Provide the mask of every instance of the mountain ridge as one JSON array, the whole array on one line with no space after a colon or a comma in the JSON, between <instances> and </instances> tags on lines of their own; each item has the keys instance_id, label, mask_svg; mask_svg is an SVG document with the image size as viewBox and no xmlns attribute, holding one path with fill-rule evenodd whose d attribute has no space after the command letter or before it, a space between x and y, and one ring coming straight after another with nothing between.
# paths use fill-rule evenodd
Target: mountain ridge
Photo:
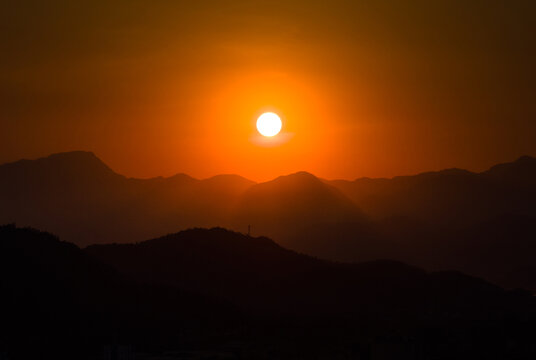
<instances>
[{"instance_id":1,"label":"mountain ridge","mask_svg":"<svg viewBox=\"0 0 536 360\"><path fill-rule=\"evenodd\" d=\"M299 170L295 172L284 175L280 175L270 180L259 182L249 179L238 174L229 173L227 174L218 174L210 176L206 178L197 178L185 173L178 173L168 176L156 176L148 178L140 178L121 175L113 170L101 159L92 151L82 150L75 150L73 151L60 152L32 159L21 159L0 164L0 167L11 166L21 163L27 164L27 163L45 160L52 160L62 158L72 158L72 160L89 159L96 160L107 168L111 170L116 174L129 179L148 180L160 178L167 179L179 176L186 176L192 179L201 181L210 179L221 176L229 176L241 178L257 184L273 181L281 177L294 175L305 176L310 175L327 182L340 181L346 181L351 182L361 180L392 180L396 178L401 178L412 177L420 175L429 175L456 172L463 172L475 174L484 174L495 168L499 168L511 164L528 164L536 166L536 157L529 155L522 155L512 161L496 164L487 169L480 172L474 172L469 170L458 168L446 168L441 170L431 171L426 171L404 175L398 175L391 177L372 177L364 176L351 179L324 179L304 170Z\"/></svg>"},{"instance_id":2,"label":"mountain ridge","mask_svg":"<svg viewBox=\"0 0 536 360\"><path fill-rule=\"evenodd\" d=\"M452 293L447 297L457 297L466 291L494 296L502 292L501 288L481 280L452 271L430 272L397 261L379 260L353 264L333 262L314 258L285 249L266 237L253 237L220 228L207 229L191 229L134 244L93 245L84 249L88 254L141 281L147 281L177 286L189 292L220 296L238 305L257 311L305 311L317 314L328 312L360 312L366 308L389 303L409 304L404 294L409 291L420 295L434 281L440 281L446 285L433 288L446 295L451 287L458 287L459 294ZM421 305L413 304L416 310ZM337 303L337 309L332 308Z\"/></svg>"},{"instance_id":3,"label":"mountain ridge","mask_svg":"<svg viewBox=\"0 0 536 360\"><path fill-rule=\"evenodd\" d=\"M134 244L94 245L83 250L50 234L9 225L0 227L0 269L10 275L0 280L0 287L5 295L0 298L1 329L3 353L14 359L48 358L52 352L57 359L94 358L112 346L123 349L135 346L137 351L156 356L175 354L190 356L223 354L222 358L264 358L295 359L296 349L304 348L302 354L332 358L334 351L346 350L370 360L370 349L392 349L394 343L396 358L400 357L400 348L408 355L406 343L412 349L426 345L433 358L475 358L474 354L511 354L512 348L531 346L530 337L519 331L533 331L536 301L527 291L508 291L477 278L453 271L429 272L399 262L379 261L355 264L341 264L313 258L284 249L268 238L256 238L223 229L193 229ZM451 349L453 339L464 346Z\"/></svg>"},{"instance_id":4,"label":"mountain ridge","mask_svg":"<svg viewBox=\"0 0 536 360\"><path fill-rule=\"evenodd\" d=\"M536 256L536 249L523 239L534 235L532 223L536 217L536 166L536 159L524 156L511 163L500 164L483 173L452 169L390 179L330 180L321 179L307 172L299 172L278 177L266 182L256 183L237 175L222 175L200 180L181 173L168 178L132 179L115 173L91 152L73 152L36 160L28 160L0 166L0 223L12 223L39 228L53 233L80 246L113 242L124 243L137 242L185 229L220 227L267 236L286 248L324 259L344 261L361 261L389 258L436 270L453 268L477 275L505 286L521 286L536 290L536 274L525 253ZM509 247L511 243L522 244L526 249L516 249L501 262L501 247ZM493 242L493 253L485 252L487 239Z\"/></svg>"}]
</instances>

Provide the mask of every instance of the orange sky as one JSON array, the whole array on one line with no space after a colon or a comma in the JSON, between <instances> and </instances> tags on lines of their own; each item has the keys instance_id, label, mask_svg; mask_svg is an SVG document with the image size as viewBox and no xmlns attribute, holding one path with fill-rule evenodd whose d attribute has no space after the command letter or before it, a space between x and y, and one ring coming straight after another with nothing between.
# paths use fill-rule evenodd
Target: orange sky
<instances>
[{"instance_id":1,"label":"orange sky","mask_svg":"<svg viewBox=\"0 0 536 360\"><path fill-rule=\"evenodd\" d=\"M4 55L0 63L0 163L70 150L92 150L116 171L128 176L147 177L183 172L199 178L221 173L236 173L257 181L304 169L324 178L354 178L362 176L390 176L451 167L481 170L497 162L511 160L523 154L536 155L535 82L534 6L530 1L505 2L494 0L478 5L456 0L418 1L403 5L395 0L374 2L344 1L227 1L187 2L126 0L114 1L32 1L0 4L0 49ZM278 146L260 146L255 139L255 118L263 111L275 111L284 119Z\"/></svg>"}]
</instances>

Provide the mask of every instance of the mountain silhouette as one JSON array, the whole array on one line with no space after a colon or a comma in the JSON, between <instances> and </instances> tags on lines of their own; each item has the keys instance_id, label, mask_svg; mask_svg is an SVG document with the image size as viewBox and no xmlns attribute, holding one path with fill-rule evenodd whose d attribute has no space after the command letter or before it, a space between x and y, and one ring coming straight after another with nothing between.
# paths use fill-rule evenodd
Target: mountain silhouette
<instances>
[{"instance_id":1,"label":"mountain silhouette","mask_svg":"<svg viewBox=\"0 0 536 360\"><path fill-rule=\"evenodd\" d=\"M483 173L486 176L511 186L522 187L528 190L532 190L534 193L534 184L536 184L536 158L528 156L523 156L513 162L495 165Z\"/></svg>"},{"instance_id":2,"label":"mountain silhouette","mask_svg":"<svg viewBox=\"0 0 536 360\"><path fill-rule=\"evenodd\" d=\"M383 261L351 265L327 262L287 250L265 237L251 237L219 228L209 230L193 229L136 244L93 245L85 249L88 253L139 280L172 284L189 291L221 297L250 309L266 311L300 313L304 312L318 314L345 311L351 312L359 305L370 306L381 298L388 301L384 290L395 293L404 294L398 287L424 286L427 280L425 272L397 262ZM492 292L497 289L490 286Z\"/></svg>"},{"instance_id":3,"label":"mountain silhouette","mask_svg":"<svg viewBox=\"0 0 536 360\"><path fill-rule=\"evenodd\" d=\"M50 231L80 246L99 243L131 243L193 227L223 227L244 232L250 227L252 235L267 235L286 248L321 258L339 261L368 261L387 258L402 261L431 270L457 269L507 287L523 287L536 290L536 279L530 258L536 255L530 239L535 237L534 226L536 215L536 159L526 155L511 163L499 164L481 173L452 169L389 179L323 180L305 172L299 172L262 183L255 183L236 175L219 175L202 181L181 173L167 178L138 179L128 178L114 172L93 154L88 152L60 153L36 160L23 160L0 166L0 223L15 223Z\"/></svg>"},{"instance_id":4,"label":"mountain silhouette","mask_svg":"<svg viewBox=\"0 0 536 360\"><path fill-rule=\"evenodd\" d=\"M228 175L199 180L180 174L167 178L139 179L127 178L112 171L92 153L79 151L52 155L38 160L24 160L0 166L0 196L3 200L0 204L0 223L15 223L31 226L53 232L80 245L85 245L96 242L135 241L192 226L209 226L224 225L231 207L239 195L254 183L241 177Z\"/></svg>"},{"instance_id":5,"label":"mountain silhouette","mask_svg":"<svg viewBox=\"0 0 536 360\"><path fill-rule=\"evenodd\" d=\"M483 173L475 173L464 170L454 169L424 173L412 176L402 176L389 179L376 179L364 178L353 181L336 180L329 183L338 188L347 196L360 206L364 212L376 219L398 216L403 216L434 224L453 226L462 226L469 225L508 213L517 213L523 215L536 215L535 199L536 169L536 159L525 156L513 162L495 166Z\"/></svg>"},{"instance_id":6,"label":"mountain silhouette","mask_svg":"<svg viewBox=\"0 0 536 360\"><path fill-rule=\"evenodd\" d=\"M48 358L69 359L98 354L100 345L108 344L119 337L134 339L139 336L148 341L154 336L158 337L181 328L205 324L207 320L218 322L223 321L231 323L239 315L231 305L218 300L185 292L177 288L138 282L128 279L111 266L103 263L71 243L61 241L53 235L28 228L17 228L13 225L0 226L0 268L2 275L0 279L0 314L2 321L0 332L0 354L7 354L10 359Z\"/></svg>"},{"instance_id":7,"label":"mountain silhouette","mask_svg":"<svg viewBox=\"0 0 536 360\"><path fill-rule=\"evenodd\" d=\"M354 203L334 187L325 183L313 175L306 172L300 172L293 174L279 177L274 180L254 185L245 191L233 212L233 228L239 228L241 224L250 224L256 234L263 234L277 239L283 245L293 246L285 241L291 239L312 224L334 224L350 222L361 222L365 220L365 216Z\"/></svg>"},{"instance_id":8,"label":"mountain silhouette","mask_svg":"<svg viewBox=\"0 0 536 360\"><path fill-rule=\"evenodd\" d=\"M47 233L9 225L0 227L0 267L2 271L0 309L2 320L0 352L13 359L46 358L52 354L59 359L93 359L114 344L125 344L146 356L221 358L270 358L293 359L297 352L307 357L343 358L349 354L360 359L375 359L377 351L409 359L415 358L411 349L418 348L428 357L471 359L478 355L506 357L513 352L520 358L530 358L536 304L532 294L521 291L506 291L485 281L455 272L429 272L398 262L388 260L353 264L336 263L313 258L284 249L268 238L248 236L222 229L193 229L134 244L94 245L82 250Z\"/></svg>"},{"instance_id":9,"label":"mountain silhouette","mask_svg":"<svg viewBox=\"0 0 536 360\"><path fill-rule=\"evenodd\" d=\"M442 300L434 302L434 306L455 306L462 298L468 306L483 301L487 304L507 294L500 288L484 281L454 272L427 273L423 270L394 261L385 260L353 264L331 262L314 258L285 249L266 237L252 237L219 228L209 229L193 229L134 244L91 245L85 251L90 255L139 281L152 282L176 286L189 291L223 298L253 311L309 314L366 313L380 309L384 311L420 311L427 306L428 296Z\"/></svg>"},{"instance_id":10,"label":"mountain silhouette","mask_svg":"<svg viewBox=\"0 0 536 360\"><path fill-rule=\"evenodd\" d=\"M416 348L425 344L435 350L424 350L431 357L453 357L468 359L483 354L505 356L509 350L502 349L505 338L497 338L498 333L505 334L509 341L521 349L525 349L524 341L517 337L517 332L528 333L534 297L528 292L503 290L482 280L451 271L428 273L420 269L397 262L387 260L353 264L334 263L309 257L285 249L265 237L252 237L220 229L194 229L135 244L93 245L85 250L102 261L115 266L122 272L139 281L171 285L212 296L221 297L236 304L254 318L275 319L261 327L271 329L262 336L274 337L281 348L285 342L281 336L268 334L288 334L288 318L297 319L291 323L292 348L303 346L318 354L315 343L327 348L326 342L331 343L329 359L346 346L340 331L351 332L360 329L355 336L362 343L381 334L389 334L390 342L398 345L390 358L415 358L406 353L406 344ZM366 350L370 345L358 345L355 357L367 359L376 358ZM380 340L380 344L371 345L376 351L393 351ZM445 336L432 337L430 332L448 334L452 348L446 347ZM322 328L329 329L329 333L316 334ZM514 319L525 317L525 326ZM339 340L329 340L333 336Z\"/></svg>"}]
</instances>

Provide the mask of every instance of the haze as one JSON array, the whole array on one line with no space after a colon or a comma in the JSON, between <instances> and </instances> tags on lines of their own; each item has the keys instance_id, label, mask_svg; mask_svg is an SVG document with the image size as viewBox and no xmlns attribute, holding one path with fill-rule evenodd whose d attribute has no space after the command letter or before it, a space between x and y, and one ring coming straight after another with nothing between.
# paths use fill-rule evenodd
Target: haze
<instances>
[{"instance_id":1,"label":"haze","mask_svg":"<svg viewBox=\"0 0 536 360\"><path fill-rule=\"evenodd\" d=\"M417 1L402 5L399 1L362 2L348 1L217 1L211 2L131 1L51 1L2 2L0 6L0 48L3 55L0 61L0 163L72 150L91 150L121 174L136 177L168 176L181 171L200 178L223 173L237 173L258 182L303 169L325 178L345 178L390 176L456 167L478 171L525 154L536 155L535 88L534 1L507 2ZM257 116L266 110L280 113L291 139L276 147L263 147L251 141Z\"/></svg>"}]
</instances>

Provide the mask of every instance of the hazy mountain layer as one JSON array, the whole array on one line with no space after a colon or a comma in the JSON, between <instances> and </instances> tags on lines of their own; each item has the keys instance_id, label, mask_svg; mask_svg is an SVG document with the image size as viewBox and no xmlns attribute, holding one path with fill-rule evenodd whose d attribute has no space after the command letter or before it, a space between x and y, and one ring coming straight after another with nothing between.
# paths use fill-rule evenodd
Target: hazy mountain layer
<instances>
[{"instance_id":1,"label":"hazy mountain layer","mask_svg":"<svg viewBox=\"0 0 536 360\"><path fill-rule=\"evenodd\" d=\"M304 172L279 177L271 181L258 184L235 175L222 175L201 181L180 173L170 178L132 179L116 174L94 155L87 152L73 152L52 155L38 160L24 160L0 166L0 222L32 226L59 234L63 238L82 246L97 243L131 243L188 228L222 226L246 233L251 226L251 234L269 236L284 247L325 259L348 261L364 261L389 258L403 261L430 269L459 269L505 286L536 289L535 269L531 260L536 254L532 239L536 238L536 159L525 156L511 163L497 165L480 174L456 169L386 179L367 179L326 181Z\"/></svg>"}]
</instances>

